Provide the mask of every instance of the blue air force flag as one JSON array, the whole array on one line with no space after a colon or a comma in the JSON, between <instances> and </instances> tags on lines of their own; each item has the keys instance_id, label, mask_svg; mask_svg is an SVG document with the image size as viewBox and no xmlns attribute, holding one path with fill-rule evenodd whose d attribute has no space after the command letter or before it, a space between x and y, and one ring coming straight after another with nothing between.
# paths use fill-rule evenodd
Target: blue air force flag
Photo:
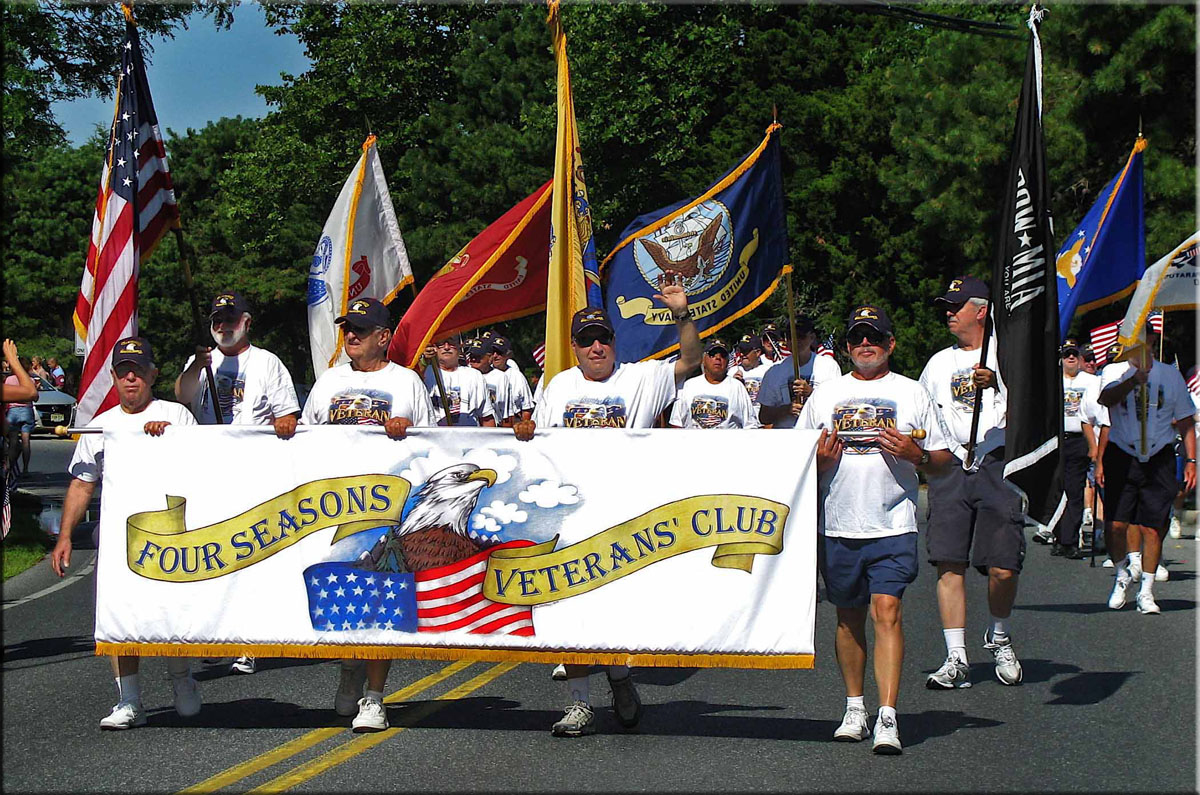
<instances>
[{"instance_id":1,"label":"blue air force flag","mask_svg":"<svg viewBox=\"0 0 1200 795\"><path fill-rule=\"evenodd\" d=\"M628 362L666 356L678 350L678 335L670 310L652 298L658 291L658 277L668 273L680 276L701 336L708 336L752 310L774 291L785 268L790 268L780 163L779 124L771 124L761 144L702 195L638 217L622 233L621 242L601 265L601 278L606 281L605 304L616 331L616 354L619 361Z\"/></svg>"},{"instance_id":2,"label":"blue air force flag","mask_svg":"<svg viewBox=\"0 0 1200 795\"><path fill-rule=\"evenodd\" d=\"M1147 145L1145 139L1139 136L1125 166L1106 186L1074 232L1066 239L1056 258L1058 304L1059 308L1060 342L1065 339L1073 316L1120 300L1131 292L1145 270L1145 252L1142 153Z\"/></svg>"}]
</instances>

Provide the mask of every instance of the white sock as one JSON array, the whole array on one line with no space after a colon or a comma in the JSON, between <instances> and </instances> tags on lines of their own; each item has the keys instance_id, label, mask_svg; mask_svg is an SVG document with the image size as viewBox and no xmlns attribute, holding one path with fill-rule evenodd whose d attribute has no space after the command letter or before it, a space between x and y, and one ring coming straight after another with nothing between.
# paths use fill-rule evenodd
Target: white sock
<instances>
[{"instance_id":1,"label":"white sock","mask_svg":"<svg viewBox=\"0 0 1200 795\"><path fill-rule=\"evenodd\" d=\"M991 618L991 634L993 642L1001 642L1008 639L1008 635L1007 618L999 618L993 615Z\"/></svg>"},{"instance_id":2,"label":"white sock","mask_svg":"<svg viewBox=\"0 0 1200 795\"><path fill-rule=\"evenodd\" d=\"M846 697L846 710L857 709L865 711L864 696L860 696L854 697Z\"/></svg>"},{"instance_id":3,"label":"white sock","mask_svg":"<svg viewBox=\"0 0 1200 795\"><path fill-rule=\"evenodd\" d=\"M1118 581L1128 581L1131 576L1128 571L1128 564L1127 559L1114 560L1115 576Z\"/></svg>"},{"instance_id":4,"label":"white sock","mask_svg":"<svg viewBox=\"0 0 1200 795\"><path fill-rule=\"evenodd\" d=\"M377 691L367 689L365 695L366 698L382 703L383 701L383 691Z\"/></svg>"},{"instance_id":5,"label":"white sock","mask_svg":"<svg viewBox=\"0 0 1200 795\"><path fill-rule=\"evenodd\" d=\"M1142 552L1131 552L1127 554L1130 566L1136 565L1139 568L1141 568L1142 558Z\"/></svg>"},{"instance_id":6,"label":"white sock","mask_svg":"<svg viewBox=\"0 0 1200 795\"><path fill-rule=\"evenodd\" d=\"M130 702L136 704L140 704L140 690L139 675L136 673L115 678L118 692L118 700Z\"/></svg>"},{"instance_id":7,"label":"white sock","mask_svg":"<svg viewBox=\"0 0 1200 795\"><path fill-rule=\"evenodd\" d=\"M589 677L585 676L581 677L572 677L567 679L567 686L571 700L590 704L589 689Z\"/></svg>"},{"instance_id":8,"label":"white sock","mask_svg":"<svg viewBox=\"0 0 1200 795\"><path fill-rule=\"evenodd\" d=\"M606 668L609 680L621 680L631 675L630 667L623 665L611 665Z\"/></svg>"},{"instance_id":9,"label":"white sock","mask_svg":"<svg viewBox=\"0 0 1200 795\"><path fill-rule=\"evenodd\" d=\"M1155 580L1155 572L1143 572L1141 580L1141 585L1139 595L1152 595L1152 590Z\"/></svg>"},{"instance_id":10,"label":"white sock","mask_svg":"<svg viewBox=\"0 0 1200 795\"><path fill-rule=\"evenodd\" d=\"M965 644L965 627L957 627L959 628L943 629L943 633L947 649L948 656L955 656L962 662L967 663L967 654Z\"/></svg>"},{"instance_id":11,"label":"white sock","mask_svg":"<svg viewBox=\"0 0 1200 795\"><path fill-rule=\"evenodd\" d=\"M894 722L897 718L897 713L895 708L891 706L880 706L878 713L880 719L886 717L890 717Z\"/></svg>"}]
</instances>

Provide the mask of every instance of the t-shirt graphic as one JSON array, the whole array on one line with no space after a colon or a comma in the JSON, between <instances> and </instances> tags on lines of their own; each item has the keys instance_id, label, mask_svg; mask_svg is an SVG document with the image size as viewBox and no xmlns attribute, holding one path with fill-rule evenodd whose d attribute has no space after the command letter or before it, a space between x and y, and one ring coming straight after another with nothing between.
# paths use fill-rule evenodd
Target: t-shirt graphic
<instances>
[{"instance_id":1,"label":"t-shirt graphic","mask_svg":"<svg viewBox=\"0 0 1200 795\"><path fill-rule=\"evenodd\" d=\"M693 398L690 408L690 413L693 420L699 427L707 429L714 428L727 420L729 416L729 401L723 397L719 396L700 395Z\"/></svg>"},{"instance_id":2,"label":"t-shirt graphic","mask_svg":"<svg viewBox=\"0 0 1200 795\"><path fill-rule=\"evenodd\" d=\"M882 398L851 399L853 400L836 404L833 411L833 425L840 432L849 431L862 432L897 427L896 402ZM876 454L881 453L877 439L846 441L844 449L847 454Z\"/></svg>"},{"instance_id":3,"label":"t-shirt graphic","mask_svg":"<svg viewBox=\"0 0 1200 795\"><path fill-rule=\"evenodd\" d=\"M571 428L625 428L627 424L627 413L624 398L616 397L600 401L590 400L568 401L563 412L563 426Z\"/></svg>"},{"instance_id":4,"label":"t-shirt graphic","mask_svg":"<svg viewBox=\"0 0 1200 795\"><path fill-rule=\"evenodd\" d=\"M487 387L489 398L493 405L496 406L497 402L497 395L498 393L496 385L488 382Z\"/></svg>"},{"instance_id":5,"label":"t-shirt graphic","mask_svg":"<svg viewBox=\"0 0 1200 795\"><path fill-rule=\"evenodd\" d=\"M213 374L217 387L218 399L221 409L223 418L228 422L233 416L235 407L243 402L245 391L245 382L244 378L231 377L227 374L219 371Z\"/></svg>"},{"instance_id":6,"label":"t-shirt graphic","mask_svg":"<svg viewBox=\"0 0 1200 795\"><path fill-rule=\"evenodd\" d=\"M1081 406L1085 390L1082 388L1066 388L1064 391L1064 414L1068 417L1075 417L1080 415Z\"/></svg>"},{"instance_id":7,"label":"t-shirt graphic","mask_svg":"<svg viewBox=\"0 0 1200 795\"><path fill-rule=\"evenodd\" d=\"M392 394L374 389L358 389L358 390L336 393L331 400L329 410L329 424L364 425L384 425L391 415Z\"/></svg>"},{"instance_id":8,"label":"t-shirt graphic","mask_svg":"<svg viewBox=\"0 0 1200 795\"><path fill-rule=\"evenodd\" d=\"M761 379L755 378L745 378L744 383L751 400L756 405L758 405L758 396L761 384Z\"/></svg>"},{"instance_id":9,"label":"t-shirt graphic","mask_svg":"<svg viewBox=\"0 0 1200 795\"><path fill-rule=\"evenodd\" d=\"M959 411L973 414L975 398L975 384L973 379L974 369L965 369L954 372L951 377L951 392L954 407Z\"/></svg>"},{"instance_id":10,"label":"t-shirt graphic","mask_svg":"<svg viewBox=\"0 0 1200 795\"><path fill-rule=\"evenodd\" d=\"M456 386L446 386L445 391L449 404L450 413L456 415L461 413L461 395L460 388ZM434 408L438 411L442 411L441 398L440 394L435 392L431 395Z\"/></svg>"}]
</instances>

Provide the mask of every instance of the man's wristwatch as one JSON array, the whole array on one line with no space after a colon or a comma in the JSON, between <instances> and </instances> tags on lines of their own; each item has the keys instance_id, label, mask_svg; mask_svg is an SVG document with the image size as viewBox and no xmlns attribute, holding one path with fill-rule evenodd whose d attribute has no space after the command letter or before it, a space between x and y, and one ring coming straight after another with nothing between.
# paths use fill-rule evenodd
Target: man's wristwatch
<instances>
[{"instance_id":1,"label":"man's wristwatch","mask_svg":"<svg viewBox=\"0 0 1200 795\"><path fill-rule=\"evenodd\" d=\"M917 466L922 466L928 464L930 461L931 457L929 452L923 449Z\"/></svg>"},{"instance_id":2,"label":"man's wristwatch","mask_svg":"<svg viewBox=\"0 0 1200 795\"><path fill-rule=\"evenodd\" d=\"M679 323L692 319L692 316L690 310L685 310L684 312L677 314L673 313L672 317L673 317L674 322Z\"/></svg>"},{"instance_id":3,"label":"man's wristwatch","mask_svg":"<svg viewBox=\"0 0 1200 795\"><path fill-rule=\"evenodd\" d=\"M1189 463L1194 464L1196 463L1196 459L1194 458L1185 458L1185 463Z\"/></svg>"}]
</instances>

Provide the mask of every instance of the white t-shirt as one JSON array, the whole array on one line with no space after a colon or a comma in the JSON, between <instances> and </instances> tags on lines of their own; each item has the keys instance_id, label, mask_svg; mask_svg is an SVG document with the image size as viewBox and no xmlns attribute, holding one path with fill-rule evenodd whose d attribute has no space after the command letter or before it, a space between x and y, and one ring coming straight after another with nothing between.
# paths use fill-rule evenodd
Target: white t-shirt
<instances>
[{"instance_id":1,"label":"white t-shirt","mask_svg":"<svg viewBox=\"0 0 1200 795\"><path fill-rule=\"evenodd\" d=\"M794 376L791 356L770 367L759 386L758 401L759 406L778 407L791 405L792 395L788 387L789 382ZM836 360L831 357L819 355L814 352L809 357L808 361L799 366L800 377L810 382L814 389L821 383L840 378L842 374ZM773 424L774 429L786 429L795 427L798 417L789 413L783 419Z\"/></svg>"},{"instance_id":2,"label":"white t-shirt","mask_svg":"<svg viewBox=\"0 0 1200 795\"><path fill-rule=\"evenodd\" d=\"M225 424L250 425L264 425L279 417L299 412L300 408L289 371L276 355L264 349L252 345L237 356L228 357L215 347L211 352L211 366ZM216 424L206 378L202 373L190 407L200 424ZM185 370L192 365L195 357L191 356L185 365Z\"/></svg>"},{"instance_id":3,"label":"white t-shirt","mask_svg":"<svg viewBox=\"0 0 1200 795\"><path fill-rule=\"evenodd\" d=\"M512 410L515 415L526 410L532 411L535 403L534 396L530 388L528 381L514 360L509 359L507 369L502 372L508 379L510 383L510 392L513 401Z\"/></svg>"},{"instance_id":4,"label":"white t-shirt","mask_svg":"<svg viewBox=\"0 0 1200 795\"><path fill-rule=\"evenodd\" d=\"M740 374L745 387L753 405L757 408L759 404L758 397L762 379L775 364L764 359L755 368L747 369L740 365L729 368L728 376L735 377Z\"/></svg>"},{"instance_id":5,"label":"white t-shirt","mask_svg":"<svg viewBox=\"0 0 1200 795\"><path fill-rule=\"evenodd\" d=\"M310 425L334 424L383 425L391 417L402 417L410 420L414 426L428 427L435 424L432 406L423 384L414 371L390 362L380 370L368 372L353 369L352 363L346 362L328 369L317 379L307 399L302 416L302 423Z\"/></svg>"},{"instance_id":6,"label":"white t-shirt","mask_svg":"<svg viewBox=\"0 0 1200 795\"><path fill-rule=\"evenodd\" d=\"M673 362L651 360L633 363L619 363L609 377L601 381L592 381L585 378L578 366L560 372L547 385L534 413L535 424L542 427L607 428L652 428L659 415L677 395Z\"/></svg>"},{"instance_id":7,"label":"white t-shirt","mask_svg":"<svg viewBox=\"0 0 1200 795\"><path fill-rule=\"evenodd\" d=\"M494 415L497 425L517 413L514 407L512 392L512 383L504 372L493 368L483 375L490 399L494 410Z\"/></svg>"},{"instance_id":8,"label":"white t-shirt","mask_svg":"<svg viewBox=\"0 0 1200 795\"><path fill-rule=\"evenodd\" d=\"M751 404L747 390L738 380L728 376L719 383L713 384L702 374L686 381L677 394L669 421L672 426L683 428L761 428L755 407Z\"/></svg>"},{"instance_id":9,"label":"white t-shirt","mask_svg":"<svg viewBox=\"0 0 1200 795\"><path fill-rule=\"evenodd\" d=\"M1164 447L1174 442L1176 433L1173 422L1193 416L1196 409L1182 376L1177 369L1156 360L1152 364L1147 385L1149 392L1149 412L1146 424L1147 454L1141 456L1141 414L1140 389L1136 386L1125 397L1123 401L1108 408L1110 421L1109 442L1142 461L1146 461ZM1101 392L1113 385L1133 377L1133 367L1128 361L1106 365L1101 372Z\"/></svg>"},{"instance_id":10,"label":"white t-shirt","mask_svg":"<svg viewBox=\"0 0 1200 795\"><path fill-rule=\"evenodd\" d=\"M484 376L472 367L461 365L452 371L440 370L441 378L456 426L471 427L480 425L483 419L495 417L495 411L490 399ZM446 422L436 381L431 367L426 367L424 381L438 420L437 424L445 426Z\"/></svg>"},{"instance_id":11,"label":"white t-shirt","mask_svg":"<svg viewBox=\"0 0 1200 795\"><path fill-rule=\"evenodd\" d=\"M1063 374L1064 416L1064 430L1069 433L1081 433L1083 422L1093 426L1093 430L1098 434L1100 426L1108 424L1107 410L1097 402L1100 389L1100 377L1081 370L1073 378Z\"/></svg>"},{"instance_id":12,"label":"white t-shirt","mask_svg":"<svg viewBox=\"0 0 1200 795\"><path fill-rule=\"evenodd\" d=\"M152 399L145 409L135 414L126 413L119 404L94 417L87 427L98 427L107 430L142 430L147 422L162 421L178 425L197 425L196 420L184 405L175 402ZM68 468L68 473L73 477L82 481L92 483L99 481L102 476L104 452L104 434L81 434Z\"/></svg>"},{"instance_id":13,"label":"white t-shirt","mask_svg":"<svg viewBox=\"0 0 1200 795\"><path fill-rule=\"evenodd\" d=\"M859 539L883 537L917 532L916 508L919 484L915 464L883 453L876 440L844 442L843 453L837 465L821 474L818 483L820 496L817 529L826 536ZM821 384L807 400L796 427L800 429L836 428L840 431L861 431L889 427L905 432L918 428L926 429L926 438L915 443L929 451L947 448L931 398L919 382L891 372L879 379L861 380L850 374Z\"/></svg>"},{"instance_id":14,"label":"white t-shirt","mask_svg":"<svg viewBox=\"0 0 1200 795\"><path fill-rule=\"evenodd\" d=\"M972 366L980 362L980 350L965 351L956 344L935 354L926 365L920 377L920 382L933 398L943 425L942 432L952 453L964 463L970 435L975 395ZM985 391L981 405L979 425L976 436L975 461L977 465L989 451L1004 446L1007 391L999 371L996 356L996 341L993 337L988 351L987 368L996 373L998 388L990 388Z\"/></svg>"}]
</instances>

